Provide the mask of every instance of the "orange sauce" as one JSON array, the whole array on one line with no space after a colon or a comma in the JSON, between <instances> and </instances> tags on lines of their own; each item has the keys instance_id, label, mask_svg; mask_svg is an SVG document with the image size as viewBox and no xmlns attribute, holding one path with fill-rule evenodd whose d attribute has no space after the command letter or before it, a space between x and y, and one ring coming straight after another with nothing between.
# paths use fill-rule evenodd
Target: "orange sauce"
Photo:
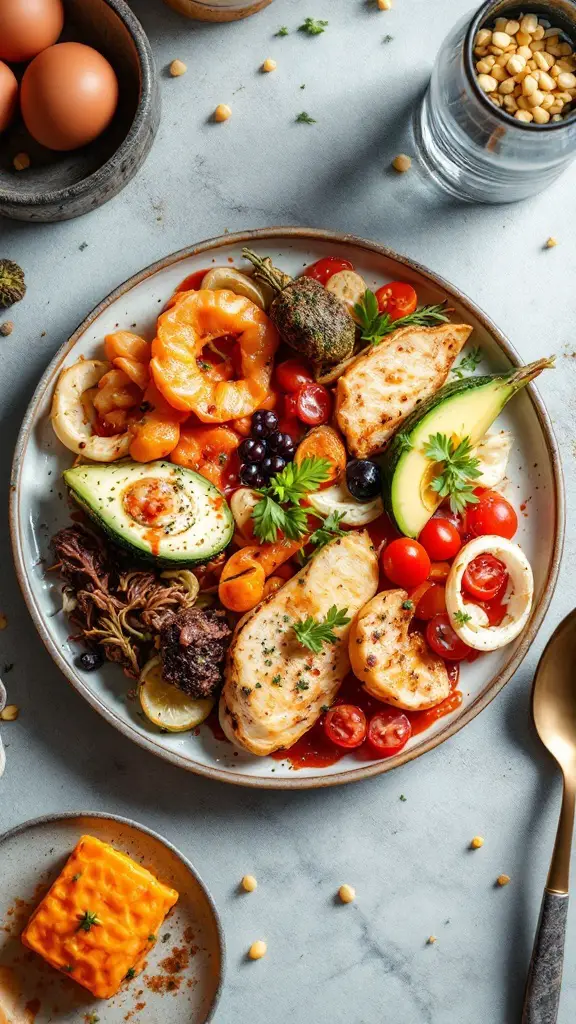
<instances>
[{"instance_id":1,"label":"orange sauce","mask_svg":"<svg viewBox=\"0 0 576 1024\"><path fill-rule=\"evenodd\" d=\"M156 529L149 529L144 532L143 538L148 544L150 548L150 552L155 556L159 555L160 547L160 541L163 535L163 531Z\"/></svg>"},{"instance_id":2,"label":"orange sauce","mask_svg":"<svg viewBox=\"0 0 576 1024\"><path fill-rule=\"evenodd\" d=\"M202 280L209 271L206 269L202 269L191 274L184 279L179 285L176 290L178 292L183 291L198 290L201 288Z\"/></svg>"}]
</instances>

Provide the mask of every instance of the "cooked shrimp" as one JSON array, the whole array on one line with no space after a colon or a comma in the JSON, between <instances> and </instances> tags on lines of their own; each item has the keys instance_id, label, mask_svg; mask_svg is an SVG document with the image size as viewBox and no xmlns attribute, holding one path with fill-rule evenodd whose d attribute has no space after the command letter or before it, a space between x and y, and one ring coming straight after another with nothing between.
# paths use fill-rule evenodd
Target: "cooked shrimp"
<instances>
[{"instance_id":1,"label":"cooked shrimp","mask_svg":"<svg viewBox=\"0 0 576 1024\"><path fill-rule=\"evenodd\" d=\"M233 430L228 427L222 426L202 425L198 426L186 426L181 430L179 442L170 455L171 462L194 470L207 478L218 487L222 488L231 456L241 442L241 437Z\"/></svg>"},{"instance_id":2,"label":"cooked shrimp","mask_svg":"<svg viewBox=\"0 0 576 1024\"><path fill-rule=\"evenodd\" d=\"M180 422L186 417L174 409L168 404L151 381L145 393L143 406L145 410L140 420L131 428L133 436L130 446L130 455L136 462L148 462L167 457L174 449L178 443L180 435Z\"/></svg>"},{"instance_id":3,"label":"cooked shrimp","mask_svg":"<svg viewBox=\"0 0 576 1024\"><path fill-rule=\"evenodd\" d=\"M106 357L112 362L114 366L123 371L131 381L143 390L147 387L150 375L149 365L151 356L151 344L132 332L122 330L106 335L104 344Z\"/></svg>"},{"instance_id":4,"label":"cooked shrimp","mask_svg":"<svg viewBox=\"0 0 576 1024\"><path fill-rule=\"evenodd\" d=\"M194 412L205 423L220 423L251 415L268 396L273 366L273 357L279 342L277 331L266 314L248 299L226 290L203 290L184 293L159 317L157 335L152 344L152 375L159 390L174 408ZM239 347L243 379L214 381L211 369L205 370L201 356L205 345L225 336L236 337Z\"/></svg>"}]
</instances>

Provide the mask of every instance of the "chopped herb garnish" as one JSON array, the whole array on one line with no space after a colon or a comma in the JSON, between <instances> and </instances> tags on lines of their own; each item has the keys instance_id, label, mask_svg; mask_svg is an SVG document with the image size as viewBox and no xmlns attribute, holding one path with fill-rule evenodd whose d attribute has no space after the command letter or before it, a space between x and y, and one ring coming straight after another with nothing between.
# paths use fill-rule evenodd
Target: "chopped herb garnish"
<instances>
[{"instance_id":1,"label":"chopped herb garnish","mask_svg":"<svg viewBox=\"0 0 576 1024\"><path fill-rule=\"evenodd\" d=\"M278 674L272 678L272 685L280 685L281 683L281 676L282 675Z\"/></svg>"},{"instance_id":2,"label":"chopped herb garnish","mask_svg":"<svg viewBox=\"0 0 576 1024\"><path fill-rule=\"evenodd\" d=\"M323 33L328 25L328 21L324 20L317 20L311 17L307 17L301 26L300 25L298 30L305 32L310 35L318 35Z\"/></svg>"},{"instance_id":3,"label":"chopped herb garnish","mask_svg":"<svg viewBox=\"0 0 576 1024\"><path fill-rule=\"evenodd\" d=\"M288 463L282 472L274 476L267 487L258 490L263 496L252 511L254 535L260 540L266 542L276 542L280 530L288 540L298 540L306 534L308 529L308 515L315 514L300 506L300 500L329 478L330 468L329 460L314 457L304 459L300 464Z\"/></svg>"},{"instance_id":4,"label":"chopped herb garnish","mask_svg":"<svg viewBox=\"0 0 576 1024\"><path fill-rule=\"evenodd\" d=\"M82 872L78 872L72 876L72 882L77 882L80 878L82 874Z\"/></svg>"},{"instance_id":5,"label":"chopped herb garnish","mask_svg":"<svg viewBox=\"0 0 576 1024\"><path fill-rule=\"evenodd\" d=\"M354 307L354 313L361 330L361 341L377 344L387 335L398 328L411 325L416 326L433 326L439 323L444 323L449 320L445 303L434 305L424 306L403 317L393 320L387 312L381 313L379 309L377 298L371 290L367 289L363 297Z\"/></svg>"},{"instance_id":6,"label":"chopped herb garnish","mask_svg":"<svg viewBox=\"0 0 576 1024\"><path fill-rule=\"evenodd\" d=\"M83 914L79 915L78 914L79 922L77 929L89 932L93 926L99 926L100 922L97 917L97 914L87 910Z\"/></svg>"},{"instance_id":7,"label":"chopped herb garnish","mask_svg":"<svg viewBox=\"0 0 576 1024\"><path fill-rule=\"evenodd\" d=\"M228 459L228 457L226 453L223 452L218 455L218 461L220 465L225 465Z\"/></svg>"},{"instance_id":8,"label":"chopped herb garnish","mask_svg":"<svg viewBox=\"0 0 576 1024\"><path fill-rule=\"evenodd\" d=\"M252 690L250 687L244 686L243 685L242 690L242 691L245 696L249 696L251 694Z\"/></svg>"},{"instance_id":9,"label":"chopped herb garnish","mask_svg":"<svg viewBox=\"0 0 576 1024\"><path fill-rule=\"evenodd\" d=\"M324 643L336 643L337 637L333 628L347 625L351 620L347 615L348 608L338 609L334 604L322 620L318 620L309 615L306 619L294 623L294 631L299 642L315 653L319 653L322 649Z\"/></svg>"},{"instance_id":10,"label":"chopped herb garnish","mask_svg":"<svg viewBox=\"0 0 576 1024\"><path fill-rule=\"evenodd\" d=\"M456 366L452 368L451 372L459 379L463 379L467 375L475 371L482 359L482 353L480 347L478 346L472 349Z\"/></svg>"},{"instance_id":11,"label":"chopped herb garnish","mask_svg":"<svg viewBox=\"0 0 576 1024\"><path fill-rule=\"evenodd\" d=\"M403 794L401 794L399 798L401 802L406 802L407 799L405 795Z\"/></svg>"},{"instance_id":12,"label":"chopped herb garnish","mask_svg":"<svg viewBox=\"0 0 576 1024\"><path fill-rule=\"evenodd\" d=\"M99 1024L101 1018L97 1014L93 1013L89 1013L85 1018L86 1024Z\"/></svg>"},{"instance_id":13,"label":"chopped herb garnish","mask_svg":"<svg viewBox=\"0 0 576 1024\"><path fill-rule=\"evenodd\" d=\"M464 625L471 620L472 616L468 613L459 610L454 613L453 618L454 622L460 625Z\"/></svg>"},{"instance_id":14,"label":"chopped herb garnish","mask_svg":"<svg viewBox=\"0 0 576 1024\"><path fill-rule=\"evenodd\" d=\"M343 518L345 513L339 513L333 510L323 522L311 535L309 539L310 543L314 545L317 551L332 540L337 536L343 536L344 532L340 527L340 523Z\"/></svg>"},{"instance_id":15,"label":"chopped herb garnish","mask_svg":"<svg viewBox=\"0 0 576 1024\"><path fill-rule=\"evenodd\" d=\"M324 713L328 712L330 710L330 706L328 705L322 705L320 710Z\"/></svg>"},{"instance_id":16,"label":"chopped herb garnish","mask_svg":"<svg viewBox=\"0 0 576 1024\"><path fill-rule=\"evenodd\" d=\"M386 44L392 41L394 37L392 35L388 34L383 37L382 41L385 45Z\"/></svg>"},{"instance_id":17,"label":"chopped herb garnish","mask_svg":"<svg viewBox=\"0 0 576 1024\"><path fill-rule=\"evenodd\" d=\"M156 935L154 934L150 934L148 937L148 942L155 942L156 940Z\"/></svg>"},{"instance_id":18,"label":"chopped herb garnish","mask_svg":"<svg viewBox=\"0 0 576 1024\"><path fill-rule=\"evenodd\" d=\"M424 452L427 458L440 465L440 472L432 478L430 485L440 498L449 497L451 510L455 513L460 513L470 504L478 503L478 498L474 493L473 481L481 477L480 460L472 454L473 450L469 437L465 437L456 445L454 441L446 435L438 433L430 436L424 447Z\"/></svg>"},{"instance_id":19,"label":"chopped herb garnish","mask_svg":"<svg viewBox=\"0 0 576 1024\"><path fill-rule=\"evenodd\" d=\"M74 970L74 966L72 965L63 965L62 970L68 973L72 973Z\"/></svg>"},{"instance_id":20,"label":"chopped herb garnish","mask_svg":"<svg viewBox=\"0 0 576 1024\"><path fill-rule=\"evenodd\" d=\"M256 689L261 688L261 683L256 681L255 686Z\"/></svg>"},{"instance_id":21,"label":"chopped herb garnish","mask_svg":"<svg viewBox=\"0 0 576 1024\"><path fill-rule=\"evenodd\" d=\"M125 976L125 980L130 980L134 978L136 974L136 971L134 967L130 967L127 972Z\"/></svg>"},{"instance_id":22,"label":"chopped herb garnish","mask_svg":"<svg viewBox=\"0 0 576 1024\"><path fill-rule=\"evenodd\" d=\"M307 112L303 111L298 114L295 119L297 123L301 123L312 124L317 123L316 119L312 118Z\"/></svg>"},{"instance_id":23,"label":"chopped herb garnish","mask_svg":"<svg viewBox=\"0 0 576 1024\"><path fill-rule=\"evenodd\" d=\"M404 601L403 600L401 607L405 610L413 611L414 607L414 603L412 600L408 599Z\"/></svg>"},{"instance_id":24,"label":"chopped herb garnish","mask_svg":"<svg viewBox=\"0 0 576 1024\"><path fill-rule=\"evenodd\" d=\"M289 34L289 29L285 26L281 26L277 32L276 31L275 36L279 37L283 37Z\"/></svg>"},{"instance_id":25,"label":"chopped herb garnish","mask_svg":"<svg viewBox=\"0 0 576 1024\"><path fill-rule=\"evenodd\" d=\"M170 940L171 933L164 933L161 938L161 940L164 944L165 943Z\"/></svg>"},{"instance_id":26,"label":"chopped herb garnish","mask_svg":"<svg viewBox=\"0 0 576 1024\"><path fill-rule=\"evenodd\" d=\"M296 688L300 690L305 690L309 689L309 683L301 680L296 684Z\"/></svg>"}]
</instances>

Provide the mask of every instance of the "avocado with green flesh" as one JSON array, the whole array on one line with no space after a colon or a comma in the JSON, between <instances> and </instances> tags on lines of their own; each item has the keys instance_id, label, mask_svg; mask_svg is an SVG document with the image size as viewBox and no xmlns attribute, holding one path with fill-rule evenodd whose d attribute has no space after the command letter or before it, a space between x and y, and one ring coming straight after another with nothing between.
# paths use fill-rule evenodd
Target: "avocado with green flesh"
<instances>
[{"instance_id":1,"label":"avocado with green flesh","mask_svg":"<svg viewBox=\"0 0 576 1024\"><path fill-rule=\"evenodd\" d=\"M255 266L255 277L264 281L273 288L276 293L268 312L283 341L297 352L307 358L315 366L327 367L339 363L352 355L356 336L356 325L345 304L318 281L305 275L295 279L290 278L274 266L269 258L263 259L245 247L242 254Z\"/></svg>"},{"instance_id":2,"label":"avocado with green flesh","mask_svg":"<svg viewBox=\"0 0 576 1024\"><path fill-rule=\"evenodd\" d=\"M478 443L513 395L536 377L544 369L553 366L553 359L542 359L504 374L469 377L447 384L434 395L419 405L403 424L402 429L393 439L381 460L384 504L391 517L403 534L410 537L417 537L442 500L429 486L434 472L434 463L423 453L431 435L442 434L457 442L468 437L472 446Z\"/></svg>"},{"instance_id":3,"label":"avocado with green flesh","mask_svg":"<svg viewBox=\"0 0 576 1024\"><path fill-rule=\"evenodd\" d=\"M170 566L191 566L205 563L219 554L231 542L234 526L232 514L225 499L218 489L203 476L193 471L166 461L146 463L120 461L110 464L96 464L82 465L64 472L63 477L74 499L110 538L136 556Z\"/></svg>"}]
</instances>

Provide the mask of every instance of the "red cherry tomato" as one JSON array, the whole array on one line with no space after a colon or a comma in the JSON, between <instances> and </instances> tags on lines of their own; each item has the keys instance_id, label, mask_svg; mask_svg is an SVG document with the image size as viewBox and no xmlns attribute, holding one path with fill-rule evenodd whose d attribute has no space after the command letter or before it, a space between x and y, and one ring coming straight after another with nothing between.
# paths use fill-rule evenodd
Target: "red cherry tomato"
<instances>
[{"instance_id":1,"label":"red cherry tomato","mask_svg":"<svg viewBox=\"0 0 576 1024\"><path fill-rule=\"evenodd\" d=\"M360 746L366 737L367 725L366 717L362 709L354 705L341 704L331 709L326 715L324 726L325 732L329 740L341 747L348 749L352 749Z\"/></svg>"},{"instance_id":2,"label":"red cherry tomato","mask_svg":"<svg viewBox=\"0 0 576 1024\"><path fill-rule=\"evenodd\" d=\"M392 282L379 288L375 293L378 301L378 306L381 313L386 313L394 320L401 318L414 312L417 307L417 296L416 292L412 286L403 282Z\"/></svg>"},{"instance_id":3,"label":"red cherry tomato","mask_svg":"<svg viewBox=\"0 0 576 1024\"><path fill-rule=\"evenodd\" d=\"M469 655L472 649L460 639L452 627L447 613L436 614L428 623L425 634L427 642L433 651L442 658L454 661L461 661Z\"/></svg>"},{"instance_id":4,"label":"red cherry tomato","mask_svg":"<svg viewBox=\"0 0 576 1024\"><path fill-rule=\"evenodd\" d=\"M430 519L421 532L419 542L423 545L431 559L435 561L449 560L455 556L460 549L461 545L460 535L455 525L447 519L439 517Z\"/></svg>"},{"instance_id":5,"label":"red cherry tomato","mask_svg":"<svg viewBox=\"0 0 576 1024\"><path fill-rule=\"evenodd\" d=\"M349 261L343 258L330 256L319 260L310 266L304 271L304 275L314 279L325 285L334 274L344 270L353 270L353 264Z\"/></svg>"},{"instance_id":6,"label":"red cherry tomato","mask_svg":"<svg viewBox=\"0 0 576 1024\"><path fill-rule=\"evenodd\" d=\"M303 362L297 359L289 359L280 363L276 367L275 374L277 387L284 392L298 392L301 386L313 381L312 373L307 365Z\"/></svg>"},{"instance_id":7,"label":"red cherry tomato","mask_svg":"<svg viewBox=\"0 0 576 1024\"><path fill-rule=\"evenodd\" d=\"M318 425L326 423L330 418L332 410L332 397L323 385L311 383L302 386L297 395L297 414L301 421L309 425Z\"/></svg>"},{"instance_id":8,"label":"red cherry tomato","mask_svg":"<svg viewBox=\"0 0 576 1024\"><path fill-rule=\"evenodd\" d=\"M369 743L380 756L386 757L397 753L405 746L411 735L412 729L410 721L406 715L393 709L378 711L371 719L368 727L367 738Z\"/></svg>"},{"instance_id":9,"label":"red cherry tomato","mask_svg":"<svg viewBox=\"0 0 576 1024\"><path fill-rule=\"evenodd\" d=\"M416 604L415 611L415 616L419 619L427 621L431 620L436 615L446 612L445 589L442 585L431 583Z\"/></svg>"},{"instance_id":10,"label":"red cherry tomato","mask_svg":"<svg viewBox=\"0 0 576 1024\"><path fill-rule=\"evenodd\" d=\"M468 565L463 575L462 582L463 588L473 597L482 601L488 601L495 598L509 577L505 566L498 558L488 553L477 555Z\"/></svg>"},{"instance_id":11,"label":"red cherry tomato","mask_svg":"<svg viewBox=\"0 0 576 1024\"><path fill-rule=\"evenodd\" d=\"M424 547L417 541L404 537L393 541L384 548L382 554L382 568L388 579L399 586L409 590L416 587L427 579L430 569L430 559Z\"/></svg>"},{"instance_id":12,"label":"red cherry tomato","mask_svg":"<svg viewBox=\"0 0 576 1024\"><path fill-rule=\"evenodd\" d=\"M477 504L468 506L466 513L466 530L474 536L480 536L492 534L511 539L516 532L518 524L517 514L511 504L495 490L476 488L474 492L479 499Z\"/></svg>"}]
</instances>

